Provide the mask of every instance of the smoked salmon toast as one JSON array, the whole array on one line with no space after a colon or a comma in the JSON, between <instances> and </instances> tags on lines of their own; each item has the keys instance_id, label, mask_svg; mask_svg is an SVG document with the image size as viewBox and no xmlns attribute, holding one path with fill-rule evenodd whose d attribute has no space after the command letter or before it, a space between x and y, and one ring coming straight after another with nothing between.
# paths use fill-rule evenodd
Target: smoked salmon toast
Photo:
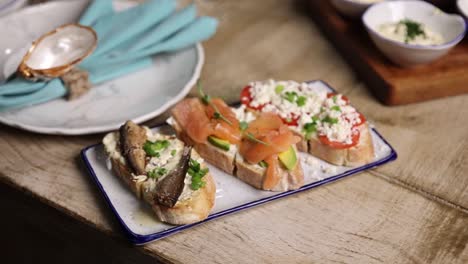
<instances>
[{"instance_id":1,"label":"smoked salmon toast","mask_svg":"<svg viewBox=\"0 0 468 264\"><path fill-rule=\"evenodd\" d=\"M128 120L118 131L107 134L103 140L105 151L110 159L113 172L126 183L139 199L140 197L151 206L156 216L160 221L176 225L189 224L206 219L214 205L216 187L212 177L199 154L174 136L165 135L153 132L146 127L139 126Z\"/></svg>"},{"instance_id":2,"label":"smoked salmon toast","mask_svg":"<svg viewBox=\"0 0 468 264\"><path fill-rule=\"evenodd\" d=\"M192 98L181 101L172 109L172 116L169 122L176 131L179 138L191 146L208 162L258 189L274 191L281 191L297 189L304 184L303 173L295 145L300 139L285 126L279 117L271 113L262 115L252 122L239 122L231 108L222 100L218 98L210 98L200 90L201 98Z\"/></svg>"},{"instance_id":3,"label":"smoked salmon toast","mask_svg":"<svg viewBox=\"0 0 468 264\"><path fill-rule=\"evenodd\" d=\"M347 97L343 95L330 92L324 89L318 89L307 83L299 83L292 81L278 81L271 80L264 82L252 82L242 90L241 95L242 106L235 110L237 117L241 119L245 118L254 119L263 113L276 113L288 127L292 131L302 139L296 144L298 149L335 165L346 166L359 166L369 163L374 160L374 150L368 124L364 116L351 106Z\"/></svg>"}]
</instances>

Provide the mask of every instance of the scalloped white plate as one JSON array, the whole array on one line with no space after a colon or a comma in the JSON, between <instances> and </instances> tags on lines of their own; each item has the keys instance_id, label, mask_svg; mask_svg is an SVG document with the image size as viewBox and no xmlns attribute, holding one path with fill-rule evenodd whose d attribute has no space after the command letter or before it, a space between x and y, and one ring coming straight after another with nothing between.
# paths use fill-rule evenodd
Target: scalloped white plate
<instances>
[{"instance_id":1,"label":"scalloped white plate","mask_svg":"<svg viewBox=\"0 0 468 264\"><path fill-rule=\"evenodd\" d=\"M11 111L0 112L0 122L12 126L39 133L71 135L88 134L116 130L125 120L132 120L137 123L146 121L161 114L186 95L199 77L204 60L204 55L202 45L198 44L190 48L173 53L159 55L154 57L152 66L132 74L126 75L94 87L89 93L76 100L69 102L64 99L57 99L46 103ZM81 14L85 7L82 1L53 2L27 8L0 20L0 33L4 36L17 36L12 32L26 32L30 35L42 34L44 32L27 32L33 29L42 28L40 29L54 28L57 21L45 19L60 10L61 24L72 22ZM120 10L119 5L128 7L128 1L115 1L115 7ZM42 25L40 26L32 26L33 21ZM21 15L26 11L28 16Z\"/></svg>"}]
</instances>

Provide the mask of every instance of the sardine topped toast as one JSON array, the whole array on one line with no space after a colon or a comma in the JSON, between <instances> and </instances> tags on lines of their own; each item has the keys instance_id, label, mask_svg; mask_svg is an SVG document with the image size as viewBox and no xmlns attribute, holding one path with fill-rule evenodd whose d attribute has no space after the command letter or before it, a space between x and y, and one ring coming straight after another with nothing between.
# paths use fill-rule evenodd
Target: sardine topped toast
<instances>
[{"instance_id":1,"label":"sardine topped toast","mask_svg":"<svg viewBox=\"0 0 468 264\"><path fill-rule=\"evenodd\" d=\"M147 128L139 126L128 120L117 132L113 132L106 135L103 140L105 150L110 159L114 173L126 183L139 199L140 197L151 206L156 216L160 221L176 225L187 224L197 222L206 218L214 205L216 187L212 177L199 154L174 136L165 135L153 132Z\"/></svg>"},{"instance_id":2,"label":"sardine topped toast","mask_svg":"<svg viewBox=\"0 0 468 264\"><path fill-rule=\"evenodd\" d=\"M181 101L172 109L172 116L169 122L176 131L178 137L191 146L208 162L254 187L262 190L281 191L297 189L304 184L303 172L297 154L296 143L301 139L296 136L282 123L280 118L273 114L264 114L251 123L239 122L231 108L222 100L218 98L210 98L200 90L201 98L192 98Z\"/></svg>"},{"instance_id":3,"label":"sardine topped toast","mask_svg":"<svg viewBox=\"0 0 468 264\"><path fill-rule=\"evenodd\" d=\"M292 81L277 81L270 80L265 82L252 82L242 90L241 95L242 106L235 110L238 118L254 119L262 113L274 113L280 116L284 123L297 135L303 139L296 145L300 151L307 152L334 165L349 166L360 166L371 162L374 158L374 150L368 124L364 116L351 106L347 97L343 95L330 92L324 89L318 89L307 83L299 83Z\"/></svg>"}]
</instances>

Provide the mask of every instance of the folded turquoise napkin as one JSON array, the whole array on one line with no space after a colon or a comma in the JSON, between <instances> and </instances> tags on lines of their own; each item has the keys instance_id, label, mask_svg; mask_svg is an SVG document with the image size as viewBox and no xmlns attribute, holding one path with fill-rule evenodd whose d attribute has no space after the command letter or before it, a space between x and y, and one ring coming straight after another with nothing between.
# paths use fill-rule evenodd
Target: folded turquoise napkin
<instances>
[{"instance_id":1,"label":"folded turquoise napkin","mask_svg":"<svg viewBox=\"0 0 468 264\"><path fill-rule=\"evenodd\" d=\"M141 69L152 65L151 57L160 52L170 52L191 46L212 36L216 32L217 21L209 17L196 17L196 9L193 4L179 11L175 12L176 4L175 0L151 0L121 12L114 12L111 0L92 1L78 23L93 27L98 36L98 45L93 54L84 60L78 67L88 70L90 74L90 80L94 85ZM23 107L46 102L66 95L67 91L59 78L46 82L30 82L18 77L0 86L0 111Z\"/></svg>"}]
</instances>

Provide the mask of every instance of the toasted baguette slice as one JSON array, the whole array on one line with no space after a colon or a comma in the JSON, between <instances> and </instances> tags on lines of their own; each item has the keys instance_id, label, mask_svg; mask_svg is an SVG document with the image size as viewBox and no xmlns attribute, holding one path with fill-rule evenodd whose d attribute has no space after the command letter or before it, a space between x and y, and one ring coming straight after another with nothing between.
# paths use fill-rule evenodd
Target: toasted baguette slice
<instances>
[{"instance_id":1,"label":"toasted baguette slice","mask_svg":"<svg viewBox=\"0 0 468 264\"><path fill-rule=\"evenodd\" d=\"M135 175L129 167L127 162L121 153L119 141L119 132L113 132L106 135L103 140L106 152L109 157L112 170L130 189L138 198L143 198L152 208L158 219L163 222L176 225L188 224L200 221L206 218L214 205L216 187L211 174L207 173L203 178L205 186L195 191L190 189L189 185L190 181L190 176L186 174L186 184L183 192L176 204L172 207L168 207L158 204L151 194L154 190L156 185L156 180L150 178L145 175ZM201 159L197 152L192 149L191 157L200 161ZM202 167L205 167L204 163L201 163ZM148 128L148 133L152 132Z\"/></svg>"},{"instance_id":2,"label":"toasted baguette slice","mask_svg":"<svg viewBox=\"0 0 468 264\"><path fill-rule=\"evenodd\" d=\"M280 180L276 185L271 188L265 186L265 182L266 168L261 167L257 164L250 164L245 161L242 156L238 154L235 159L236 169L236 174L235 176L252 186L259 189L273 191L284 191L297 189L301 187L304 183L304 177L302 168L300 163L298 160L296 166L292 171L288 171L280 165L279 172L280 176ZM297 150L294 146L294 148L297 153Z\"/></svg>"},{"instance_id":3,"label":"toasted baguette slice","mask_svg":"<svg viewBox=\"0 0 468 264\"><path fill-rule=\"evenodd\" d=\"M370 133L367 122L358 127L360 133L360 137L359 141L357 145L353 147L344 149L339 149L331 148L330 146L322 144L317 138L311 138L309 141L309 153L319 158L335 165L344 166L360 166L372 162L374 158L374 150L372 141Z\"/></svg>"},{"instance_id":4,"label":"toasted baguette slice","mask_svg":"<svg viewBox=\"0 0 468 264\"><path fill-rule=\"evenodd\" d=\"M166 207L154 202L154 198L150 194L155 185L147 181L142 184L142 189L144 200L150 204L157 217L160 221L177 225L189 224L200 221L207 218L215 202L215 194L216 190L215 183L211 174L207 173L203 178L205 182L205 186L196 191L192 191L188 194L184 195L186 197L181 197L174 207ZM192 150L192 158L200 161L200 156L196 151ZM206 169L206 165L202 163L201 167ZM187 186L184 188L191 188Z\"/></svg>"}]
</instances>

